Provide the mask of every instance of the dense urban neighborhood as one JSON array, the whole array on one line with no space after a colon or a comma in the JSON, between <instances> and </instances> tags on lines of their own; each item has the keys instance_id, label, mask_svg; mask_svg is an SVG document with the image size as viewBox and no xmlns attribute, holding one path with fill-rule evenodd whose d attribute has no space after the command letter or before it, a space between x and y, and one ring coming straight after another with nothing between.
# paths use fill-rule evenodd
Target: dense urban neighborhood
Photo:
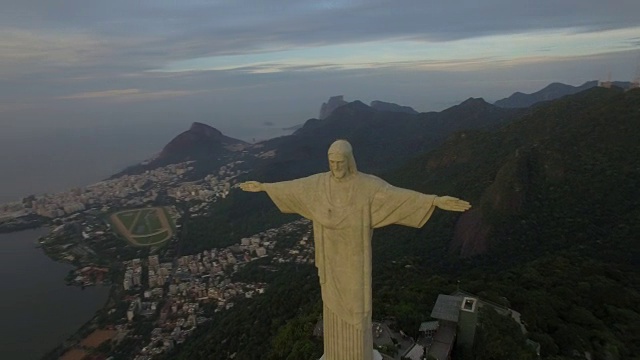
<instances>
[{"instance_id":1,"label":"dense urban neighborhood","mask_svg":"<svg viewBox=\"0 0 640 360\"><path fill-rule=\"evenodd\" d=\"M184 181L193 169L190 162L169 165L137 175L127 175L57 194L34 195L17 202L0 205L0 226L18 222L33 215L41 217L39 224L50 224L51 232L40 240L40 245L52 258L78 266L67 278L67 283L78 286L113 285L112 295L104 310L112 321L90 321L79 333L88 336L76 336L54 353L65 359L80 359L109 340L115 348L133 332L139 340L147 340L128 350L133 359L147 359L170 350L177 344L181 344L198 325L208 320L206 308L216 312L233 308L236 297L251 298L265 292L266 283L245 283L232 280L235 273L250 262L267 258L275 264L287 263L312 264L314 260L309 220L302 219L240 239L232 246L207 250L196 254L180 255L177 251L181 237L182 218L184 214L194 217L202 216L210 205L228 194L240 172L233 168L242 161L236 161L221 167L217 174L208 175L198 181ZM115 229L108 216L124 208L136 212L161 204L171 222L171 238L159 245L147 246L151 255L143 258L126 256L138 254L139 249ZM286 248L278 247L279 238L296 234L298 240ZM141 322L154 324L145 334L139 332ZM272 266L264 265L267 271L277 271Z\"/></svg>"}]
</instances>

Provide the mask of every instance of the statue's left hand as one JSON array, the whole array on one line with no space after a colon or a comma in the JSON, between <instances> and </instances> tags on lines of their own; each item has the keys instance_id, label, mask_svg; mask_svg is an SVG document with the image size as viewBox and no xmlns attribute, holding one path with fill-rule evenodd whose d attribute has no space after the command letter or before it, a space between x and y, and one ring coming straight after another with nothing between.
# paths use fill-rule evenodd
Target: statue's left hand
<instances>
[{"instance_id":1,"label":"statue's left hand","mask_svg":"<svg viewBox=\"0 0 640 360\"><path fill-rule=\"evenodd\" d=\"M463 212L471 208L471 206L469 202L454 197L448 196L438 196L434 201L434 205L444 210L450 211L454 211Z\"/></svg>"},{"instance_id":2,"label":"statue's left hand","mask_svg":"<svg viewBox=\"0 0 640 360\"><path fill-rule=\"evenodd\" d=\"M239 184L240 188L244 191L251 192L257 192L264 191L264 189L262 183L255 181L249 181Z\"/></svg>"}]
</instances>

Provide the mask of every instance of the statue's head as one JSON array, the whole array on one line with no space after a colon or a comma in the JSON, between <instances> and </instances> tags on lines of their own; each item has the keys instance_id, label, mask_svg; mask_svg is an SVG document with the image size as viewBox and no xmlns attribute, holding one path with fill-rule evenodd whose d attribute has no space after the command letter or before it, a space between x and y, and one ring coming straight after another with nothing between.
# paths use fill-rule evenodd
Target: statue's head
<instances>
[{"instance_id":1,"label":"statue's head","mask_svg":"<svg viewBox=\"0 0 640 360\"><path fill-rule=\"evenodd\" d=\"M328 157L330 169L333 177L338 180L342 180L358 173L351 145L345 140L336 140L330 147L328 151Z\"/></svg>"}]
</instances>

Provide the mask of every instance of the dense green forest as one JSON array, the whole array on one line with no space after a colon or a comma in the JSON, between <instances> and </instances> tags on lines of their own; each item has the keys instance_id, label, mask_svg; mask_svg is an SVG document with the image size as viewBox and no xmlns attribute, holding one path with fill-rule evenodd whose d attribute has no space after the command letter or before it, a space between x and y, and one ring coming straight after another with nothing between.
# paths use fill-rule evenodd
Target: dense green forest
<instances>
[{"instance_id":1,"label":"dense green forest","mask_svg":"<svg viewBox=\"0 0 640 360\"><path fill-rule=\"evenodd\" d=\"M422 230L393 226L377 231L374 236L374 319L393 317L406 333L416 336L419 322L427 320L438 293L451 293L457 287L519 310L529 332L526 337L541 344L542 359L583 359L589 353L593 359L634 359L640 352L640 315L635 305L640 303L640 242L640 146L636 143L640 135L640 90L627 91L597 88L540 106L519 119L493 131L467 131L454 134L442 146L411 161L398 170L381 175L392 184L428 193L455 195L473 202L473 210L463 215L437 211ZM238 276L268 276L269 287L266 293L217 316L171 356L184 359L222 358L235 353L235 359L317 359L322 343L310 333L321 312L317 278L313 266L296 266L264 274L247 266ZM193 224L193 247L225 244L230 233L235 239L256 232L262 222L268 223L258 231L293 219L279 214L265 196L251 198L234 193L227 201L212 206L210 217ZM493 346L476 349L475 359L501 359L500 354L514 354L510 359L530 359L531 354L523 349L521 356L508 350L521 345L524 339L514 333L513 327L485 313L486 325L478 335Z\"/></svg>"}]
</instances>

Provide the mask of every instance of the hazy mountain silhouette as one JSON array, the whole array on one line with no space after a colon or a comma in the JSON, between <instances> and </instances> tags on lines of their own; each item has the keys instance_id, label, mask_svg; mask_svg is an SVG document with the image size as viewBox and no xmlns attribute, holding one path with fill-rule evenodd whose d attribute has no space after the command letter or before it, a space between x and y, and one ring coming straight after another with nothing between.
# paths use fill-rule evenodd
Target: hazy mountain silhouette
<instances>
[{"instance_id":1,"label":"hazy mountain silhouette","mask_svg":"<svg viewBox=\"0 0 640 360\"><path fill-rule=\"evenodd\" d=\"M166 165L188 161L195 161L199 162L201 167L205 166L208 168L225 164L228 157L246 148L249 144L243 141L229 137L223 134L218 130L208 125L194 121L189 129L178 135L168 143L156 157L136 165L129 167L119 174L113 175L116 177L122 174L134 174Z\"/></svg>"},{"instance_id":2,"label":"hazy mountain silhouette","mask_svg":"<svg viewBox=\"0 0 640 360\"><path fill-rule=\"evenodd\" d=\"M494 105L505 108L525 108L533 105L539 102L554 100L564 96L574 94L590 88L598 86L598 81L589 81L579 86L574 86L561 83L551 83L544 88L536 92L529 94L518 92L514 93L507 98L496 101Z\"/></svg>"},{"instance_id":3,"label":"hazy mountain silhouette","mask_svg":"<svg viewBox=\"0 0 640 360\"><path fill-rule=\"evenodd\" d=\"M178 135L166 145L158 156L154 161L170 163L188 160L195 160L215 156L228 151L235 152L241 150L248 144L243 141L223 135L220 131L208 125L196 122L194 122L188 130Z\"/></svg>"},{"instance_id":4,"label":"hazy mountain silhouette","mask_svg":"<svg viewBox=\"0 0 640 360\"><path fill-rule=\"evenodd\" d=\"M435 147L447 136L455 131L463 129L493 127L512 119L520 112L513 110L499 108L480 100L469 101L439 113L434 112L414 114L399 112L379 111L359 101L355 101L337 108L327 119L310 119L292 135L263 142L260 146L262 151L274 151L275 156L255 166L256 174L261 180L272 181L303 176L322 171L327 171L326 152L330 144L338 138L346 139L352 143L358 162L359 168L368 173L379 173L398 166L407 159Z\"/></svg>"},{"instance_id":5,"label":"hazy mountain silhouette","mask_svg":"<svg viewBox=\"0 0 640 360\"><path fill-rule=\"evenodd\" d=\"M554 100L562 97L580 92L598 86L599 82L595 80L589 81L579 86L573 86L561 83L553 83L538 91L530 94L525 94L518 91L507 98L496 101L494 105L505 108L526 108L541 102ZM610 85L623 89L629 89L631 82L621 81L613 81Z\"/></svg>"},{"instance_id":6,"label":"hazy mountain silhouette","mask_svg":"<svg viewBox=\"0 0 640 360\"><path fill-rule=\"evenodd\" d=\"M343 94L338 96L332 96L327 102L322 104L320 109L319 116L320 119L324 119L331 115L332 112L339 107L347 104L348 102L344 100Z\"/></svg>"},{"instance_id":7,"label":"hazy mountain silhouette","mask_svg":"<svg viewBox=\"0 0 640 360\"><path fill-rule=\"evenodd\" d=\"M393 103L376 100L371 102L370 107L376 110L380 111L399 112L413 114L418 114L418 112L411 107L407 106L404 106Z\"/></svg>"}]
</instances>

